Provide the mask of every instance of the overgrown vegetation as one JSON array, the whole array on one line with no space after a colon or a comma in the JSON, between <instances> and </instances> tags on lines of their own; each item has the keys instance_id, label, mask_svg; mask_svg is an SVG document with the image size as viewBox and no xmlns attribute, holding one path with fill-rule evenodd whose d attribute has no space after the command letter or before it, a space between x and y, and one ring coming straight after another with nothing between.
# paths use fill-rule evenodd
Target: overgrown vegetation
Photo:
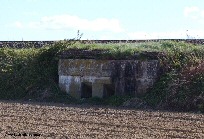
<instances>
[{"instance_id":1,"label":"overgrown vegetation","mask_svg":"<svg viewBox=\"0 0 204 139\"><path fill-rule=\"evenodd\" d=\"M204 71L203 58L204 55L203 46L199 46L185 43L181 42L177 43L173 42L163 42L162 45L164 49L163 51L166 51L166 56L161 58L160 59L161 65L164 65L163 69L166 69L166 73L160 79L143 99L144 99L151 105L155 107L160 108L175 110L182 111L199 111L204 112L204 100L203 91L204 93L203 75Z\"/></svg>"},{"instance_id":2,"label":"overgrown vegetation","mask_svg":"<svg viewBox=\"0 0 204 139\"><path fill-rule=\"evenodd\" d=\"M110 59L152 59L152 57L148 57L148 54L153 55L153 58L159 59L164 74L147 94L147 95L142 98L147 101L150 105L156 107L169 108L177 110L195 110L204 111L204 66L203 62L204 56L204 45L194 45L189 43L168 41L137 43L103 44L96 44L92 43L83 44L78 40L65 40L54 43L54 44L45 46L41 48L25 48L21 49L4 47L0 49L0 99L32 99L46 101L44 100L53 101L65 101L70 102L74 99L60 91L58 87L58 66L59 54L63 51L71 49L96 50L104 50L101 56L95 58ZM114 99L110 99L106 104L118 105L127 99L122 100L121 98L114 97ZM75 56L67 56L71 58Z\"/></svg>"},{"instance_id":3,"label":"overgrown vegetation","mask_svg":"<svg viewBox=\"0 0 204 139\"><path fill-rule=\"evenodd\" d=\"M39 100L55 98L61 96L62 94L58 87L58 58L57 54L65 47L57 45L52 45L43 47L38 49L36 48L29 48L21 49L9 48L5 47L0 49L0 69L1 67L0 74L0 91L1 89L0 95L2 99L35 99ZM71 41L66 42L71 44Z\"/></svg>"}]
</instances>

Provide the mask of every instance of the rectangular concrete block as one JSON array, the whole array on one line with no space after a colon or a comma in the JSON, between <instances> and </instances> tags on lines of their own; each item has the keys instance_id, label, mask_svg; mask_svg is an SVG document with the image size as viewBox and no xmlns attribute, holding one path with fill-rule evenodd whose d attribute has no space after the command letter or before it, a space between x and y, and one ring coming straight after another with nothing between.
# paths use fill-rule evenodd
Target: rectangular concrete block
<instances>
[{"instance_id":1,"label":"rectangular concrete block","mask_svg":"<svg viewBox=\"0 0 204 139\"><path fill-rule=\"evenodd\" d=\"M106 60L102 60L84 59L74 59L76 60L70 59L60 59L59 62L59 66L58 71L59 75L64 75L71 76L69 75L76 76L98 76L96 77L105 76L111 76L112 64L109 68L111 61Z\"/></svg>"},{"instance_id":2,"label":"rectangular concrete block","mask_svg":"<svg viewBox=\"0 0 204 139\"><path fill-rule=\"evenodd\" d=\"M112 82L111 78L109 77L99 77L101 78L96 78L94 83L101 84L111 84Z\"/></svg>"},{"instance_id":3,"label":"rectangular concrete block","mask_svg":"<svg viewBox=\"0 0 204 139\"><path fill-rule=\"evenodd\" d=\"M58 75L59 73L59 85L61 89L65 91L69 94L77 98L81 98L81 97L85 88L85 96L87 97L91 96L102 97L105 95L104 94L112 95L111 91L113 91L115 95L121 96L126 95L137 96L146 93L147 90L152 87L158 76L159 66L159 60L148 60L144 61L138 60L107 60L85 59L60 59L58 69L59 67ZM112 87L109 86L112 85Z\"/></svg>"},{"instance_id":4,"label":"rectangular concrete block","mask_svg":"<svg viewBox=\"0 0 204 139\"><path fill-rule=\"evenodd\" d=\"M104 88L103 84L97 83L93 83L92 86L92 97L96 97L103 98L104 94Z\"/></svg>"},{"instance_id":5,"label":"rectangular concrete block","mask_svg":"<svg viewBox=\"0 0 204 139\"><path fill-rule=\"evenodd\" d=\"M67 93L76 98L80 98L81 96L81 81L80 77L76 76L59 76L59 85L63 91L67 92Z\"/></svg>"}]
</instances>

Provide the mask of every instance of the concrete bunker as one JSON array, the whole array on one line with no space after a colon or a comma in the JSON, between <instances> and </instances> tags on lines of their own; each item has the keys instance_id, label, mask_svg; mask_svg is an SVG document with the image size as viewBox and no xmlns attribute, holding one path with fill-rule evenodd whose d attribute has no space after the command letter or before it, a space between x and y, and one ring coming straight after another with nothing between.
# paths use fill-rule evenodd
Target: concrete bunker
<instances>
[{"instance_id":1,"label":"concrete bunker","mask_svg":"<svg viewBox=\"0 0 204 139\"><path fill-rule=\"evenodd\" d=\"M60 58L58 68L59 68L58 72L59 76L59 84L60 88L76 98L80 98L101 97L99 98L109 97L113 95L121 96L126 95L134 96L143 95L148 89L152 87L158 76L159 64L158 60L144 60L146 61L138 60L107 60L85 59L74 59Z\"/></svg>"}]
</instances>

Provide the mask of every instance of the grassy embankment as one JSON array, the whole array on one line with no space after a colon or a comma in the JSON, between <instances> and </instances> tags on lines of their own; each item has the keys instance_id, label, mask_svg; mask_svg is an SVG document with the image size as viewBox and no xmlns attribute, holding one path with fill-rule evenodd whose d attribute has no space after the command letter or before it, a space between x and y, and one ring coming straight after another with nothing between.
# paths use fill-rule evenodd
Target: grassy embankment
<instances>
[{"instance_id":1,"label":"grassy embankment","mask_svg":"<svg viewBox=\"0 0 204 139\"><path fill-rule=\"evenodd\" d=\"M52 45L39 48L30 48L18 49L5 47L0 49L0 99L31 99L45 101L66 101L67 103L75 101L74 99L62 92L58 87L58 67L59 53L68 49L88 49L92 50L99 49L106 50L100 58L105 59L127 59L134 58L135 54L139 58L144 60L149 57L143 56L144 52L158 52L157 58L160 60L160 63L166 73L158 81L150 91L142 99L146 101L150 105L154 107L170 108L178 110L195 110L204 111L204 74L203 76L204 70L203 62L204 56L204 45L195 45L182 42L173 42L169 41L153 42L137 43L133 44L129 43L117 44L89 44L73 43L69 41L60 41ZM106 104L119 105L129 97L123 98L113 97L109 99L103 100L96 98L88 100L89 103L93 103L100 102L100 104ZM73 58L75 56L69 56Z\"/></svg>"}]
</instances>

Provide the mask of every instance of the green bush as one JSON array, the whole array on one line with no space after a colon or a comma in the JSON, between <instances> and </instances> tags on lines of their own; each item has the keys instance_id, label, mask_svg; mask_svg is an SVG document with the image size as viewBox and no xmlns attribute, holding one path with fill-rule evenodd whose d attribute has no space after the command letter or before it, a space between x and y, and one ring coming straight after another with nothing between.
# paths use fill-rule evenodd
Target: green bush
<instances>
[{"instance_id":1,"label":"green bush","mask_svg":"<svg viewBox=\"0 0 204 139\"><path fill-rule=\"evenodd\" d=\"M56 95L56 93L62 93L58 87L58 53L66 48L70 43L70 41L66 41L65 45L61 45L61 41L52 45L43 47L38 49L36 48L27 48L23 49L9 48L5 47L0 49L0 91L1 89L0 96L1 99L24 99L37 98L41 98L43 93L49 91L49 96Z\"/></svg>"},{"instance_id":2,"label":"green bush","mask_svg":"<svg viewBox=\"0 0 204 139\"><path fill-rule=\"evenodd\" d=\"M106 105L117 106L121 106L123 103L131 98L130 96L114 96L116 95L112 96L108 98L105 99L104 102Z\"/></svg>"},{"instance_id":3,"label":"green bush","mask_svg":"<svg viewBox=\"0 0 204 139\"><path fill-rule=\"evenodd\" d=\"M165 100L168 95L169 91L168 88L169 90L169 85L174 79L176 75L172 72L166 74L161 77L160 77L159 81L156 82L151 90L148 91L146 95L141 99L143 99L150 105L154 107L158 106L159 104L164 103Z\"/></svg>"}]
</instances>

